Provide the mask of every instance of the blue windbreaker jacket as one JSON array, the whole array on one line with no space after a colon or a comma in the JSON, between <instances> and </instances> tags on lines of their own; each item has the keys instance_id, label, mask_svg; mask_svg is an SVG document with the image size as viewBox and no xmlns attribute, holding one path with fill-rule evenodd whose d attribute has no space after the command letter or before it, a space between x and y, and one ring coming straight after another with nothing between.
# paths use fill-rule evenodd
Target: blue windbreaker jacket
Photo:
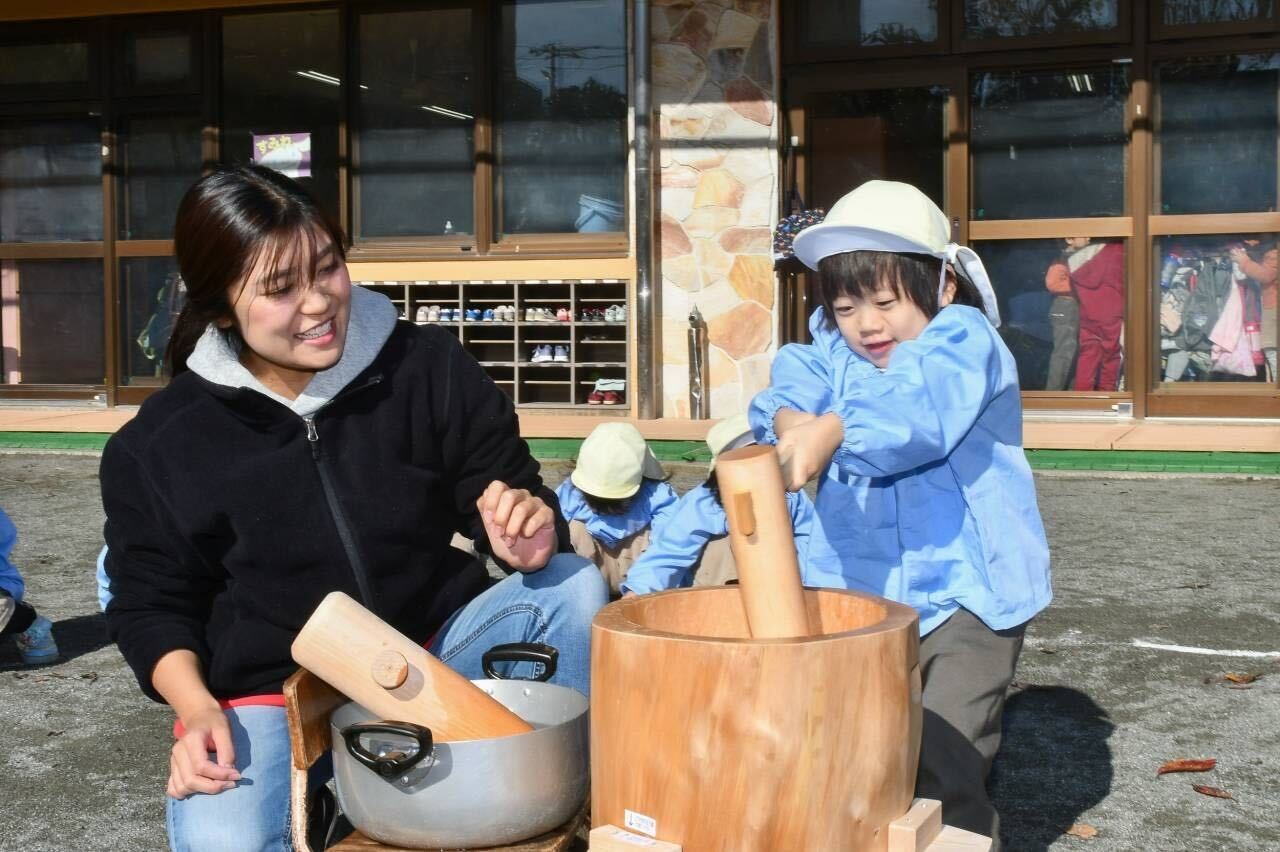
<instances>
[{"instance_id":1,"label":"blue windbreaker jacket","mask_svg":"<svg viewBox=\"0 0 1280 852\"><path fill-rule=\"evenodd\" d=\"M621 586L622 593L630 591L643 594L691 585L693 567L710 541L729 535L726 512L706 484L701 484L684 494L675 505L670 517L650 540L648 547L630 568ZM811 533L815 534L813 504L803 491L786 494L799 561L803 575ZM813 585L805 578L806 584Z\"/></svg>"},{"instance_id":2,"label":"blue windbreaker jacket","mask_svg":"<svg viewBox=\"0 0 1280 852\"><path fill-rule=\"evenodd\" d=\"M828 585L868 591L912 606L920 615L922 635L932 631L962 606L997 631L1025 623L1051 600L1049 555L1030 470L1023 451L1020 392L1014 359L984 315L976 308L954 305L940 311L917 339L900 343L883 371L852 351L837 329L825 329L821 307L810 317L813 344L783 346L772 367L771 386L754 398L748 415L758 438L774 444L773 417L782 406L819 415L834 411L844 422L844 441L820 479L815 509L824 535L810 543L808 575L825 577Z\"/></svg>"}]
</instances>

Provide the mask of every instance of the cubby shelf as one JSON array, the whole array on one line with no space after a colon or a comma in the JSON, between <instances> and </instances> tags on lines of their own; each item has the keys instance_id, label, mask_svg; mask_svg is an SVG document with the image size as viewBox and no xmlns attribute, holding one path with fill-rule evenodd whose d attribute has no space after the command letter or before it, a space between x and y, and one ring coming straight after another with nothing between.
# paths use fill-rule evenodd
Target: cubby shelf
<instances>
[{"instance_id":1,"label":"cubby shelf","mask_svg":"<svg viewBox=\"0 0 1280 852\"><path fill-rule=\"evenodd\" d=\"M628 410L631 396L624 391L622 404L607 406L588 404L587 397L598 379L625 380L630 379L630 281L620 279L511 279L503 280L472 280L362 281L356 283L387 295L404 316L422 325L438 325L452 332L498 385L512 397L518 408L607 410L618 413ZM418 309L432 305L453 309L495 309L502 305L515 307L517 320L486 320L417 321ZM597 311L614 304L627 308L628 321L576 320L585 307ZM568 308L575 320L525 320L526 308L555 309ZM535 348L566 348L569 360L531 362Z\"/></svg>"}]
</instances>

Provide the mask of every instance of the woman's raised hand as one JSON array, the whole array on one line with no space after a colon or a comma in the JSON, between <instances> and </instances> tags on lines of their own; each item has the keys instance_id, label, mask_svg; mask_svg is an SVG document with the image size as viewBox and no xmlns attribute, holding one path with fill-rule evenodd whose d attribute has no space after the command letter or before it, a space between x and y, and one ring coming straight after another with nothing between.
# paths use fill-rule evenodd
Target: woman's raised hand
<instances>
[{"instance_id":1,"label":"woman's raised hand","mask_svg":"<svg viewBox=\"0 0 1280 852\"><path fill-rule=\"evenodd\" d=\"M512 568L524 572L536 571L545 566L558 547L554 511L540 498L523 489L513 489L496 479L486 489L477 502L477 507L485 527L493 555Z\"/></svg>"},{"instance_id":2,"label":"woman's raised hand","mask_svg":"<svg viewBox=\"0 0 1280 852\"><path fill-rule=\"evenodd\" d=\"M166 793L174 799L184 799L194 793L216 794L235 787L241 776L234 764L235 757L230 725L225 713L220 707L215 706L198 712L183 720L184 733L172 747L170 759L170 772ZM215 760L210 759L211 751L215 756Z\"/></svg>"}]
</instances>

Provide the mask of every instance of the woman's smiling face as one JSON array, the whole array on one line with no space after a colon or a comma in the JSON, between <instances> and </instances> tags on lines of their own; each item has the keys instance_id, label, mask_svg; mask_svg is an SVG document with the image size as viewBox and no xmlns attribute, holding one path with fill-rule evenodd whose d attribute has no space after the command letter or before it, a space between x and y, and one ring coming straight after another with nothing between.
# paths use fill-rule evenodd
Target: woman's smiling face
<instances>
[{"instance_id":1,"label":"woman's smiling face","mask_svg":"<svg viewBox=\"0 0 1280 852\"><path fill-rule=\"evenodd\" d=\"M235 326L245 344L240 356L241 363L268 388L286 397L296 398L315 374L336 364L344 351L350 315L351 285L346 265L327 233L318 230L310 234L299 234L291 246L284 247L273 270L273 252L270 246L260 254L246 278L230 287L227 297L233 308Z\"/></svg>"}]
</instances>

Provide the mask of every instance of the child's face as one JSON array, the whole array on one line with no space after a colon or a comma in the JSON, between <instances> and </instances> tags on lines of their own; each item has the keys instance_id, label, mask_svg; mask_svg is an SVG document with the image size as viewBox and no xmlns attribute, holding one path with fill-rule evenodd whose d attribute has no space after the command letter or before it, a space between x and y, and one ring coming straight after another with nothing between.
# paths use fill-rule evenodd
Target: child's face
<instances>
[{"instance_id":1,"label":"child's face","mask_svg":"<svg viewBox=\"0 0 1280 852\"><path fill-rule=\"evenodd\" d=\"M871 298L842 295L833 301L836 324L846 342L852 350L882 369L888 366L891 354L899 343L917 338L928 324L929 319L920 307L883 281ZM950 304L955 292L954 282L949 278L940 303L940 307Z\"/></svg>"}]
</instances>

